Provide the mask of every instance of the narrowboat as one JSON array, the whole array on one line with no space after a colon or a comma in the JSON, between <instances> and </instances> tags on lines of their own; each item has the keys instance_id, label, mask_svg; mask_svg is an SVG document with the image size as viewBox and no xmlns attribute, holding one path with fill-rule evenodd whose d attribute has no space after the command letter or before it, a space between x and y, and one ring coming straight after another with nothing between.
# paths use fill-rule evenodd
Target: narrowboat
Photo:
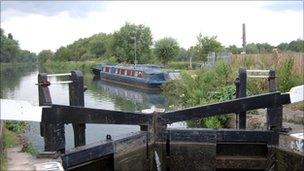
<instances>
[{"instance_id":1,"label":"narrowboat","mask_svg":"<svg viewBox=\"0 0 304 171\"><path fill-rule=\"evenodd\" d=\"M104 80L121 84L126 85L138 87L146 89L159 89L161 85L165 83L168 79L168 74L165 72L161 70L160 66L156 65L142 64L133 65L123 64L112 65L104 64L100 64L92 68L92 71L94 75L99 77L102 80Z\"/></svg>"}]
</instances>

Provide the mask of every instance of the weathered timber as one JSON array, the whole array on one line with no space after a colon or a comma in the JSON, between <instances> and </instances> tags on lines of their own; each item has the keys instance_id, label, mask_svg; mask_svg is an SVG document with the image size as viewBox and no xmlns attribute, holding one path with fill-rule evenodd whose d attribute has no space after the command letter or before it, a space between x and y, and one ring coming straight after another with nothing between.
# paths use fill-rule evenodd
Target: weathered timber
<instances>
[{"instance_id":1,"label":"weathered timber","mask_svg":"<svg viewBox=\"0 0 304 171\"><path fill-rule=\"evenodd\" d=\"M112 141L102 141L90 145L82 146L78 147L70 152L66 152L65 154L61 156L63 166L65 169L68 168L93 160L95 160L102 157L106 155L113 154L114 152L114 145Z\"/></svg>"},{"instance_id":2,"label":"weathered timber","mask_svg":"<svg viewBox=\"0 0 304 171\"><path fill-rule=\"evenodd\" d=\"M49 88L48 89L49 83L47 78L47 74L45 73L41 73L39 74L38 75L38 88L39 102L39 106L48 106L52 105L52 102L50 93Z\"/></svg>"},{"instance_id":3,"label":"weathered timber","mask_svg":"<svg viewBox=\"0 0 304 171\"><path fill-rule=\"evenodd\" d=\"M40 125L40 133L43 138L44 136L44 141L45 151L59 151L64 152L65 150L65 138L64 136L65 132L64 128L64 124L63 124L59 122L55 123L41 122ZM48 86L50 85L47 78L47 74L43 73L39 73L41 74L38 74L38 86L39 102L39 106L50 106L52 105L52 101L50 93Z\"/></svg>"},{"instance_id":4,"label":"weathered timber","mask_svg":"<svg viewBox=\"0 0 304 171\"><path fill-rule=\"evenodd\" d=\"M129 112L117 111L107 110L101 109L89 108L73 106L58 105L54 105L50 108L43 108L42 113L42 122L55 123L67 123L65 124L72 123L90 123L111 124L115 124L138 125L143 125L148 124L148 122L152 120L152 114L145 114Z\"/></svg>"},{"instance_id":5,"label":"weathered timber","mask_svg":"<svg viewBox=\"0 0 304 171\"><path fill-rule=\"evenodd\" d=\"M61 157L64 168L70 168L84 163L92 160L96 160L104 156L111 154L115 157L126 155L131 152L134 151L138 150L140 148L144 148L146 144L146 133L144 132L138 132L134 133L123 135L119 137L115 137L114 140L108 140L102 141L84 146L79 146L81 147L74 148L68 151L63 155Z\"/></svg>"},{"instance_id":6,"label":"weathered timber","mask_svg":"<svg viewBox=\"0 0 304 171\"><path fill-rule=\"evenodd\" d=\"M196 119L213 116L223 114L242 112L244 111L262 108L266 108L271 106L275 106L290 103L289 94L282 94L278 92L274 92L270 93L267 93L259 95L252 96L235 99L223 102L206 105L194 107L176 111L168 112L160 116L168 123L172 123L175 122L188 120L192 119Z\"/></svg>"},{"instance_id":7,"label":"weathered timber","mask_svg":"<svg viewBox=\"0 0 304 171\"><path fill-rule=\"evenodd\" d=\"M84 105L84 85L83 76L82 72L78 71L71 71L70 79L72 82L73 83L69 84L69 97L70 105L73 106L79 106L83 107ZM85 123L73 123L72 126L73 126L74 136L74 141L75 147L85 145L86 140L85 135L85 127L86 129ZM73 116L76 117L78 116Z\"/></svg>"},{"instance_id":8,"label":"weathered timber","mask_svg":"<svg viewBox=\"0 0 304 171\"><path fill-rule=\"evenodd\" d=\"M180 142L190 142L209 143L232 142L237 142L258 143L264 143L268 144L273 145L278 143L278 135L273 131L246 130L232 129L224 129L218 130L212 129L198 128L188 129L168 129L164 132L162 136L165 137L170 136L170 141L173 142L173 141Z\"/></svg>"},{"instance_id":9,"label":"weathered timber","mask_svg":"<svg viewBox=\"0 0 304 171\"><path fill-rule=\"evenodd\" d=\"M239 77L238 77L240 82L238 91L240 91L236 94L238 94L238 98L246 97L247 78L247 74L246 69L240 68L239 71ZM246 110L242 111L241 110L238 114L238 125L237 125L239 129L246 129Z\"/></svg>"},{"instance_id":10,"label":"weathered timber","mask_svg":"<svg viewBox=\"0 0 304 171\"><path fill-rule=\"evenodd\" d=\"M278 131L282 130L283 106L281 105L277 105L279 106L268 107L267 110L267 116L266 114L267 122L267 128L272 130L276 130ZM269 75L269 90L270 92L274 92L277 91L276 82L276 77L275 72L274 70L270 70Z\"/></svg>"}]
</instances>

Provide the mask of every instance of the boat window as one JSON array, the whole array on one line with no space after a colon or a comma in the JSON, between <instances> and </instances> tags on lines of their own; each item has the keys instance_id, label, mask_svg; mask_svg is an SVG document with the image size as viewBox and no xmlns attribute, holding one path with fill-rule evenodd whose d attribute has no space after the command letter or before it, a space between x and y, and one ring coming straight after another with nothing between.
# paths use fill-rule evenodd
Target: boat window
<instances>
[{"instance_id":1,"label":"boat window","mask_svg":"<svg viewBox=\"0 0 304 171\"><path fill-rule=\"evenodd\" d=\"M142 77L143 75L142 76L142 71L139 71L138 76L138 77Z\"/></svg>"},{"instance_id":2,"label":"boat window","mask_svg":"<svg viewBox=\"0 0 304 171\"><path fill-rule=\"evenodd\" d=\"M127 75L128 71L129 70L125 70L125 74L123 75Z\"/></svg>"},{"instance_id":3,"label":"boat window","mask_svg":"<svg viewBox=\"0 0 304 171\"><path fill-rule=\"evenodd\" d=\"M104 66L103 69L104 73L106 70L106 68Z\"/></svg>"},{"instance_id":4,"label":"boat window","mask_svg":"<svg viewBox=\"0 0 304 171\"><path fill-rule=\"evenodd\" d=\"M118 74L118 69L115 69L115 73Z\"/></svg>"},{"instance_id":5,"label":"boat window","mask_svg":"<svg viewBox=\"0 0 304 171\"><path fill-rule=\"evenodd\" d=\"M121 72L122 75L124 75L124 69L122 69Z\"/></svg>"},{"instance_id":6,"label":"boat window","mask_svg":"<svg viewBox=\"0 0 304 171\"><path fill-rule=\"evenodd\" d=\"M138 75L138 71L135 71L135 72L134 76L137 77Z\"/></svg>"}]
</instances>

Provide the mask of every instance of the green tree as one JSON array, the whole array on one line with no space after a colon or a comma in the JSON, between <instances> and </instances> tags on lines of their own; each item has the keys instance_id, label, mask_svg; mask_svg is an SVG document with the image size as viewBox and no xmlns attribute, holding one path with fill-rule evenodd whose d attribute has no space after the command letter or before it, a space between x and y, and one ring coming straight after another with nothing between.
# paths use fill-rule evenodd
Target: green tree
<instances>
[{"instance_id":1,"label":"green tree","mask_svg":"<svg viewBox=\"0 0 304 171\"><path fill-rule=\"evenodd\" d=\"M10 33L10 38L6 37L3 30L1 28L1 36L0 53L0 62L15 62L19 61L17 59L18 56L17 56L20 50L19 46L17 41L13 39L11 34Z\"/></svg>"},{"instance_id":2,"label":"green tree","mask_svg":"<svg viewBox=\"0 0 304 171\"><path fill-rule=\"evenodd\" d=\"M113 40L112 44L111 53L116 57L118 62L121 62L134 63L135 57L135 42L136 44L136 54L138 62L141 63L149 61L151 57L151 51L150 47L152 44L152 37L151 33L150 28L140 24L141 25L129 24L131 23L127 23L122 27L121 27L119 31L114 32L113 36Z\"/></svg>"},{"instance_id":3,"label":"green tree","mask_svg":"<svg viewBox=\"0 0 304 171\"><path fill-rule=\"evenodd\" d=\"M27 50L20 50L17 56L18 63L19 62L37 62L37 56L36 54L31 52Z\"/></svg>"},{"instance_id":4,"label":"green tree","mask_svg":"<svg viewBox=\"0 0 304 171\"><path fill-rule=\"evenodd\" d=\"M188 57L189 55L186 49L182 48L180 48L178 56L177 55L177 60L182 61L186 61L190 58Z\"/></svg>"},{"instance_id":5,"label":"green tree","mask_svg":"<svg viewBox=\"0 0 304 171\"><path fill-rule=\"evenodd\" d=\"M176 40L172 38L164 38L159 40L155 43L155 47L154 52L156 57L165 65L171 60L175 58L176 58L179 53L179 49L180 49L178 44Z\"/></svg>"},{"instance_id":6,"label":"green tree","mask_svg":"<svg viewBox=\"0 0 304 171\"><path fill-rule=\"evenodd\" d=\"M53 58L54 54L51 50L42 50L38 55L38 60L40 63L44 63L48 60Z\"/></svg>"},{"instance_id":7,"label":"green tree","mask_svg":"<svg viewBox=\"0 0 304 171\"><path fill-rule=\"evenodd\" d=\"M37 61L37 57L36 54L29 51L20 49L18 42L14 38L13 40L13 36L10 32L6 37L4 30L2 29L0 29L0 37L1 41L0 48L0 62L35 62Z\"/></svg>"},{"instance_id":8,"label":"green tree","mask_svg":"<svg viewBox=\"0 0 304 171\"><path fill-rule=\"evenodd\" d=\"M196 49L197 55L199 59L203 61L207 61L207 59L208 53L213 52L217 53L221 51L223 48L220 42L216 41L217 37L215 36L210 37L206 36L203 37L202 34L199 34L198 38L197 36L197 41L198 41L195 47Z\"/></svg>"},{"instance_id":9,"label":"green tree","mask_svg":"<svg viewBox=\"0 0 304 171\"><path fill-rule=\"evenodd\" d=\"M256 45L258 49L259 53L271 53L273 49L273 46L269 45L271 44L265 43L257 43Z\"/></svg>"},{"instance_id":10,"label":"green tree","mask_svg":"<svg viewBox=\"0 0 304 171\"><path fill-rule=\"evenodd\" d=\"M276 47L281 51L287 51L288 49L288 43L281 43Z\"/></svg>"},{"instance_id":11,"label":"green tree","mask_svg":"<svg viewBox=\"0 0 304 171\"><path fill-rule=\"evenodd\" d=\"M235 45L231 45L226 49L233 54L240 54L242 52L242 48L239 48Z\"/></svg>"},{"instance_id":12,"label":"green tree","mask_svg":"<svg viewBox=\"0 0 304 171\"><path fill-rule=\"evenodd\" d=\"M73 58L72 55L70 48L64 47L63 46L61 47L55 52L54 56L54 60L61 61L70 61L71 58Z\"/></svg>"},{"instance_id":13,"label":"green tree","mask_svg":"<svg viewBox=\"0 0 304 171\"><path fill-rule=\"evenodd\" d=\"M291 41L288 46L288 50L298 52L304 52L304 41L300 39L296 39L298 40Z\"/></svg>"},{"instance_id":14,"label":"green tree","mask_svg":"<svg viewBox=\"0 0 304 171\"><path fill-rule=\"evenodd\" d=\"M246 49L246 53L251 54L255 54L259 53L259 50L256 44L252 43L248 44L247 43Z\"/></svg>"}]
</instances>

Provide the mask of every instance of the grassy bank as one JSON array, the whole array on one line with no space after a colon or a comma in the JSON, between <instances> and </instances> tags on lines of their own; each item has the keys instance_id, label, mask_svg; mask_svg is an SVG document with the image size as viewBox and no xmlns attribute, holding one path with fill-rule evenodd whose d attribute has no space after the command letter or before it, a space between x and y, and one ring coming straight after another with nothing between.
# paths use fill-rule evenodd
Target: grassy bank
<instances>
[{"instance_id":1,"label":"grassy bank","mask_svg":"<svg viewBox=\"0 0 304 171\"><path fill-rule=\"evenodd\" d=\"M304 84L303 75L294 73L293 71L294 63L293 59L291 58L277 65L272 65L265 63L262 61L255 63L250 60L245 60L241 63L237 65L233 65L228 64L223 61L217 61L211 69L205 68L194 70L190 72L182 72L182 79L170 81L163 86L163 91L169 99L169 103L172 109L177 109L223 101L235 98L235 88L234 81L238 74L238 68L243 67L249 69L268 69L275 68L277 77L277 86L279 91L284 92L289 91L291 87ZM226 116L217 116L188 122L188 126L199 127L218 128L225 127L229 118ZM259 94L264 92L268 92L268 83L267 79L250 78L247 82L247 95ZM297 108L301 108L301 105L298 105Z\"/></svg>"},{"instance_id":2,"label":"grassy bank","mask_svg":"<svg viewBox=\"0 0 304 171\"><path fill-rule=\"evenodd\" d=\"M27 141L26 137L25 137L24 133L28 128L28 126L26 122L8 121L3 125L5 125L3 128L2 143L4 151L0 154L1 170L7 170L7 163L6 154L5 152L7 148L11 148L17 146L22 146L22 148L21 152L25 152L30 154L34 156L37 154L37 151L36 151L31 143Z\"/></svg>"}]
</instances>

